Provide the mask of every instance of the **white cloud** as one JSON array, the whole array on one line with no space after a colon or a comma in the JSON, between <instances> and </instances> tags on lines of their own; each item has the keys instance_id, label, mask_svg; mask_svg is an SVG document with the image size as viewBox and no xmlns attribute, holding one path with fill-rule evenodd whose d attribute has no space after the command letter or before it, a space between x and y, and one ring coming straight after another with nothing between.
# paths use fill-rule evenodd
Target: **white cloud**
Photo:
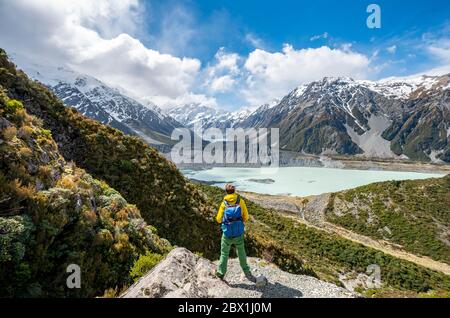
<instances>
[{"instance_id":1,"label":"white cloud","mask_svg":"<svg viewBox=\"0 0 450 318\"><path fill-rule=\"evenodd\" d=\"M448 64L446 65L441 66L434 68L425 70L425 71L410 75L407 77L417 77L421 75L434 76L440 76L450 74L450 64Z\"/></svg>"},{"instance_id":2,"label":"white cloud","mask_svg":"<svg viewBox=\"0 0 450 318\"><path fill-rule=\"evenodd\" d=\"M234 53L227 53L223 47L218 50L218 51L215 55L216 63L214 66L209 69L215 74L224 71L230 72L231 74L235 74L239 73L238 62L240 58L238 54Z\"/></svg>"},{"instance_id":3,"label":"white cloud","mask_svg":"<svg viewBox=\"0 0 450 318\"><path fill-rule=\"evenodd\" d=\"M310 38L310 41L315 41L321 39L327 39L329 36L328 32L324 32L323 34L315 35Z\"/></svg>"},{"instance_id":4,"label":"white cloud","mask_svg":"<svg viewBox=\"0 0 450 318\"><path fill-rule=\"evenodd\" d=\"M236 81L237 80L233 79L230 75L226 75L218 77L217 77L211 80L210 87L212 91L217 92L225 92L230 90L235 85Z\"/></svg>"},{"instance_id":5,"label":"white cloud","mask_svg":"<svg viewBox=\"0 0 450 318\"><path fill-rule=\"evenodd\" d=\"M425 71L420 73L432 76L438 76L443 75L450 74L450 38L441 38L437 39L434 39L430 41L429 40L424 49L439 63L431 69Z\"/></svg>"},{"instance_id":6,"label":"white cloud","mask_svg":"<svg viewBox=\"0 0 450 318\"><path fill-rule=\"evenodd\" d=\"M198 59L177 57L146 48L140 41L130 35L138 32L139 26L140 7L138 0L124 0L116 1L100 0L96 1L84 0L80 1L58 0L25 0L5 1L1 0L0 5L0 29L9 31L0 33L0 46L11 52L16 52L41 62L68 64L75 70L94 76L107 83L123 87L134 94L148 98L171 100L176 101L184 96L190 96L192 87L195 82L202 65Z\"/></svg>"},{"instance_id":7,"label":"white cloud","mask_svg":"<svg viewBox=\"0 0 450 318\"><path fill-rule=\"evenodd\" d=\"M443 39L438 42L431 43L428 47L427 49L430 54L445 63L450 63L450 39Z\"/></svg>"},{"instance_id":8,"label":"white cloud","mask_svg":"<svg viewBox=\"0 0 450 318\"><path fill-rule=\"evenodd\" d=\"M159 20L160 26L160 30L156 36L152 36L151 42L159 51L174 54L187 51L185 50L190 47L194 40L201 36L201 32L195 22L195 19L191 13L184 7L180 5L176 5L154 18Z\"/></svg>"},{"instance_id":9,"label":"white cloud","mask_svg":"<svg viewBox=\"0 0 450 318\"><path fill-rule=\"evenodd\" d=\"M393 54L395 54L397 50L397 46L395 45L393 45L391 46L386 49L388 53Z\"/></svg>"},{"instance_id":10,"label":"white cloud","mask_svg":"<svg viewBox=\"0 0 450 318\"><path fill-rule=\"evenodd\" d=\"M325 76L349 76L355 78L373 78L386 67L389 62L383 61L381 51L376 51L370 56L359 53L348 43L336 48L327 47L295 49L290 45L285 45L281 51L275 52L264 49L264 41L251 33L244 34L244 41L256 48L247 55L240 55L220 48L210 62L203 69L199 59L185 57L180 52L192 51L189 47L218 45L231 36L243 35L235 30L227 17L211 16L211 22L200 24L186 7L171 6L170 11L160 16L152 16L152 12L145 12L140 0L10 0L0 0L0 46L11 53L16 52L42 63L67 65L77 71L91 75L107 83L124 88L138 99L152 101L163 108L188 103L201 103L213 107L217 107L217 100L226 102L229 107L260 105L275 98L282 97L298 85L321 79ZM428 37L421 40L420 48L435 60L433 72L445 72L450 64L450 40ZM152 49L148 48L139 40L146 31L144 27L149 16L152 20L160 18L160 30L153 35L147 34L146 43L152 43ZM394 54L398 49L391 42L379 49ZM330 35L326 32L313 37L309 40L329 39ZM214 33L214 40L209 35Z\"/></svg>"},{"instance_id":11,"label":"white cloud","mask_svg":"<svg viewBox=\"0 0 450 318\"><path fill-rule=\"evenodd\" d=\"M215 57L215 63L207 67L205 71L206 75L205 85L212 93L221 93L226 92L232 89L236 83L237 79L240 74L240 69L239 64L241 57L236 53L227 53L223 47L216 52Z\"/></svg>"},{"instance_id":12,"label":"white cloud","mask_svg":"<svg viewBox=\"0 0 450 318\"><path fill-rule=\"evenodd\" d=\"M298 85L320 79L326 76L347 76L355 78L366 78L370 72L370 62L369 58L362 54L352 51L350 45L340 49L332 49L326 46L318 48L312 48L295 50L291 45L286 44L281 52L277 52L273 53L258 49L250 53L244 65L247 75L245 80L246 84L242 91L243 94L250 105L258 105L274 98L278 98L283 96Z\"/></svg>"}]
</instances>

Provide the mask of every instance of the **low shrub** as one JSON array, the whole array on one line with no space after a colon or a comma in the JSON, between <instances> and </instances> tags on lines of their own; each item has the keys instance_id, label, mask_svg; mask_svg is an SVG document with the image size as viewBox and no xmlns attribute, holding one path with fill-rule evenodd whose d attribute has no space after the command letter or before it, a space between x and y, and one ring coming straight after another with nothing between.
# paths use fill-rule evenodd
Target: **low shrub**
<instances>
[{"instance_id":1,"label":"low shrub","mask_svg":"<svg viewBox=\"0 0 450 318\"><path fill-rule=\"evenodd\" d=\"M162 260L164 256L160 254L148 252L144 255L141 255L138 260L134 263L130 271L130 276L136 281L141 277L148 273L151 269L152 269Z\"/></svg>"}]
</instances>

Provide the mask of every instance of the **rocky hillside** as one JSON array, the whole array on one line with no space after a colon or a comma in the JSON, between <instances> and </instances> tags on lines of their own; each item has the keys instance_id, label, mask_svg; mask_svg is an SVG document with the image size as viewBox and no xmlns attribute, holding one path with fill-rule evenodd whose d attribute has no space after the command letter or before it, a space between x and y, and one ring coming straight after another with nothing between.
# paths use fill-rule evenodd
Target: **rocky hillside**
<instances>
[{"instance_id":1,"label":"rocky hillside","mask_svg":"<svg viewBox=\"0 0 450 318\"><path fill-rule=\"evenodd\" d=\"M8 98L2 85L0 85L0 268L0 297L50 297L74 296L83 297L101 294L107 289L128 285L132 281L129 274L130 269L139 256L149 251L162 254L169 250L169 243L159 238L154 228L147 225L134 205L130 205L120 194L105 183L96 179L72 163L67 163L60 154L50 131L43 128L41 120L28 114L20 101ZM66 289L66 269L69 264L77 264L81 269L83 289Z\"/></svg>"},{"instance_id":2,"label":"rocky hillside","mask_svg":"<svg viewBox=\"0 0 450 318\"><path fill-rule=\"evenodd\" d=\"M256 284L243 277L237 259L231 259L229 263L229 270L224 281L217 278L215 274L216 265L206 259L202 258L183 248L178 248L171 251L165 259L120 296L124 298L153 298L157 297L174 298L211 298L215 297L224 298L345 298L354 297L358 295L333 284L327 283L310 276L290 274L279 269L275 266L257 258L249 258L249 264L252 268L253 274L259 280Z\"/></svg>"},{"instance_id":3,"label":"rocky hillside","mask_svg":"<svg viewBox=\"0 0 450 318\"><path fill-rule=\"evenodd\" d=\"M251 217L247 225L246 244L251 255L260 257L268 262L275 264L284 271L297 274L304 274L340 285L342 276L362 274L366 272L368 266L376 264L382 268L383 273L382 278L383 290L395 291L398 295L405 294L414 296L418 293L430 291L450 291L450 276L423 267L344 238L339 235L320 229L316 226L309 226L299 220L293 215L281 213L279 209L264 207L246 198ZM206 185L198 186L207 194L212 203L222 200L223 193L220 189ZM314 205L321 205L317 201Z\"/></svg>"},{"instance_id":4,"label":"rocky hillside","mask_svg":"<svg viewBox=\"0 0 450 318\"><path fill-rule=\"evenodd\" d=\"M341 192L331 195L325 214L326 220L357 233L395 244L407 251L415 254L422 255L450 264L450 174L444 178L437 179L397 181L377 183Z\"/></svg>"},{"instance_id":5,"label":"rocky hillside","mask_svg":"<svg viewBox=\"0 0 450 318\"><path fill-rule=\"evenodd\" d=\"M427 76L393 79L378 81L360 81L349 78L328 78L298 87L282 99L262 106L254 111L237 112L233 113L223 112L199 105L190 105L170 111L170 115L186 125L191 126L202 120L204 128L215 127L223 129L231 127L256 128L268 128L275 127L280 129L280 149L294 152L313 155L347 155L372 158L397 159L407 159L437 163L450 163L450 111L449 104L450 88L449 75L432 77Z\"/></svg>"},{"instance_id":6,"label":"rocky hillside","mask_svg":"<svg viewBox=\"0 0 450 318\"><path fill-rule=\"evenodd\" d=\"M409 158L413 160L440 162L450 162L448 155L450 151L449 132L450 115L449 100L450 93L449 76L435 77L425 77L375 82L365 81L356 81L349 78L328 78L299 87L282 99L278 105L270 108L265 107L252 113L241 125L245 127L280 127L280 142L282 149L313 154L333 154L360 155L368 157L393 158Z\"/></svg>"}]
</instances>

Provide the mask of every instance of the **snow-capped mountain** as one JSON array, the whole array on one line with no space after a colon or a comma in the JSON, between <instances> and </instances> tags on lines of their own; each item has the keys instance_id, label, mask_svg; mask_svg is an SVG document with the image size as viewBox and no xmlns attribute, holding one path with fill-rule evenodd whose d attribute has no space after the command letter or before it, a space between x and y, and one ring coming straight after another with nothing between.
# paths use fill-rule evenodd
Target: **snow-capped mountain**
<instances>
[{"instance_id":1,"label":"snow-capped mountain","mask_svg":"<svg viewBox=\"0 0 450 318\"><path fill-rule=\"evenodd\" d=\"M299 86L279 101L263 105L252 111L248 110L232 113L194 104L172 109L169 114L186 126L192 127L201 121L204 128L215 127L222 129L231 127L256 128L263 127L267 128L276 127L280 129L280 144L282 149L303 153L320 155L329 154L355 155L368 157L406 159L440 162L450 162L450 117L449 104L450 86L449 76L417 76L405 78L392 78L379 81L355 80L348 78L336 78L328 77L321 80Z\"/></svg>"},{"instance_id":2,"label":"snow-capped mountain","mask_svg":"<svg viewBox=\"0 0 450 318\"><path fill-rule=\"evenodd\" d=\"M113 88L93 77L78 73L66 67L42 66L20 58L15 59L16 63L30 76L46 85L65 103L92 118L131 134L138 135L152 145L171 144L170 135L175 128L184 126L195 129L200 122L203 129L213 127L221 129L232 128L280 128L280 149L309 154L335 154L385 158L408 158L414 160L438 162L450 162L450 75L440 76L418 76L403 78L391 78L379 81L355 80L348 78L327 78L299 86L280 100L263 105L256 109L244 109L233 112L225 111L198 104L185 105L164 112L151 102L139 103L121 88ZM160 150L167 151L171 147L160 146Z\"/></svg>"},{"instance_id":3,"label":"snow-capped mountain","mask_svg":"<svg viewBox=\"0 0 450 318\"><path fill-rule=\"evenodd\" d=\"M250 109L244 109L234 112L230 112L199 104L189 104L182 106L169 109L167 114L171 116L176 120L187 127L194 129L197 125L203 129L216 128L223 130L227 128L238 127L253 111Z\"/></svg>"},{"instance_id":4,"label":"snow-capped mountain","mask_svg":"<svg viewBox=\"0 0 450 318\"><path fill-rule=\"evenodd\" d=\"M139 136L151 145L158 145L170 143L170 136L174 128L183 126L171 117L165 114L154 104L144 105L126 95L119 89L111 87L93 77L78 73L67 67L42 66L19 57L15 62L32 78L39 81L50 88L66 105L76 108L82 114L130 134Z\"/></svg>"},{"instance_id":5,"label":"snow-capped mountain","mask_svg":"<svg viewBox=\"0 0 450 318\"><path fill-rule=\"evenodd\" d=\"M280 142L282 149L313 154L329 154L362 155L368 157L409 158L415 160L450 162L450 112L449 107L450 87L449 75L432 77L425 76L377 81L356 81L350 78L328 78L298 87L281 100L279 104L271 108L261 107L242 122L242 127L280 127Z\"/></svg>"}]
</instances>

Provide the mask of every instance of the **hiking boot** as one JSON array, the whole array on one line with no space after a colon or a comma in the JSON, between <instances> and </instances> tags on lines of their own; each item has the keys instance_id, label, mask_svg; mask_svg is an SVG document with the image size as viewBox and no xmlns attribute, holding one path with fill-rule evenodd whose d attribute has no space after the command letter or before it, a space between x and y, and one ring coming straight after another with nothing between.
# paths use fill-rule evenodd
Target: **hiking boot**
<instances>
[{"instance_id":1,"label":"hiking boot","mask_svg":"<svg viewBox=\"0 0 450 318\"><path fill-rule=\"evenodd\" d=\"M250 281L251 282L255 283L256 281L256 277L250 272L247 272L243 273L241 277L243 281L245 279L246 279Z\"/></svg>"},{"instance_id":2,"label":"hiking boot","mask_svg":"<svg viewBox=\"0 0 450 318\"><path fill-rule=\"evenodd\" d=\"M219 279L224 280L224 276L226 275L221 274L218 272L215 273L215 274Z\"/></svg>"}]
</instances>

